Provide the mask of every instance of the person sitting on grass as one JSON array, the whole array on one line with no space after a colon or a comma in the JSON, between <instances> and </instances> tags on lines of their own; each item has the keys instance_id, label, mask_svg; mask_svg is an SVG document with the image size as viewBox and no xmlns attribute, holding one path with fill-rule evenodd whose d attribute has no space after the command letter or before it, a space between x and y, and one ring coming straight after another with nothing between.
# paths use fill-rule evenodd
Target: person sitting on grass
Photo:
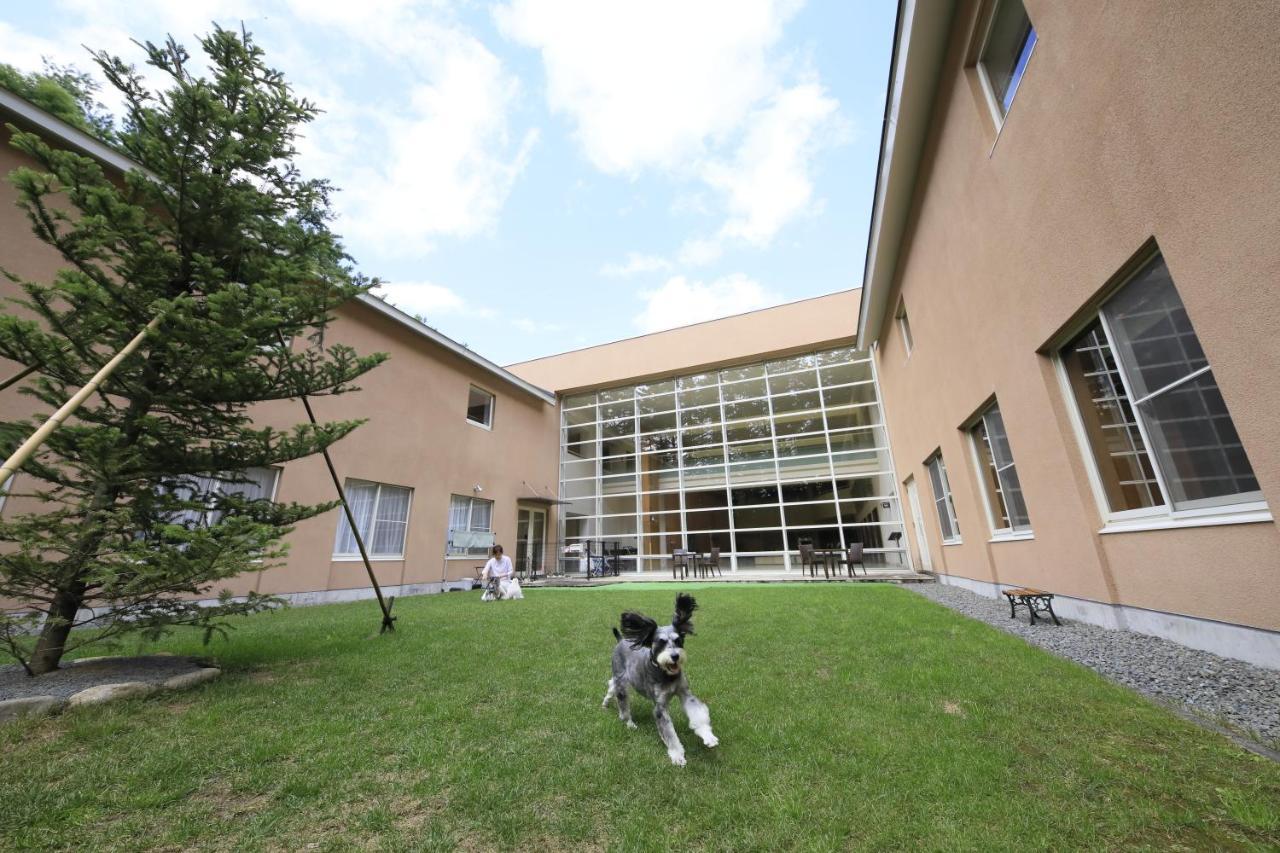
<instances>
[{"instance_id":1,"label":"person sitting on grass","mask_svg":"<svg viewBox=\"0 0 1280 853\"><path fill-rule=\"evenodd\" d=\"M487 561L482 572L482 579L486 584L485 592L482 596L482 600L510 600L523 598L519 583L513 576L512 562L504 553L502 545L498 544L493 547L491 558Z\"/></svg>"}]
</instances>

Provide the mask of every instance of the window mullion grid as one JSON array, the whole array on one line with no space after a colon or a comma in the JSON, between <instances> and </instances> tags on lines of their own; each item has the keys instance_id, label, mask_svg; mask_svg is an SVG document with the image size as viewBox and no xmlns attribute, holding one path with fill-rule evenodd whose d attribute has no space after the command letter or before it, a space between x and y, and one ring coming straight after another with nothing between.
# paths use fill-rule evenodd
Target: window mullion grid
<instances>
[{"instance_id":1,"label":"window mullion grid","mask_svg":"<svg viewBox=\"0 0 1280 853\"><path fill-rule=\"evenodd\" d=\"M1136 402L1127 368L1115 343L1115 338L1105 311L1100 309L1098 317L1126 396L1130 402L1130 407L1141 438L1144 444L1144 450L1150 464L1160 490L1161 503L1167 512L1172 510L1170 494L1160 460L1152 450L1153 445L1148 431L1145 417Z\"/></svg>"},{"instance_id":2,"label":"window mullion grid","mask_svg":"<svg viewBox=\"0 0 1280 853\"><path fill-rule=\"evenodd\" d=\"M942 481L944 485L944 490L946 506L951 522L952 528L956 539L961 539L961 533L959 528L957 515L955 509L952 488L949 481L949 476L943 459L940 455L938 460Z\"/></svg>"},{"instance_id":3,"label":"window mullion grid","mask_svg":"<svg viewBox=\"0 0 1280 853\"><path fill-rule=\"evenodd\" d=\"M678 499L678 511L679 517L681 550L688 551L688 538L686 514L685 479L685 466L683 438L684 429L681 416L679 378L673 382L673 396L675 404L676 424L676 449L678 465L677 473Z\"/></svg>"},{"instance_id":4,"label":"window mullion grid","mask_svg":"<svg viewBox=\"0 0 1280 853\"><path fill-rule=\"evenodd\" d=\"M766 366L765 371L765 386L768 393L767 401L770 441L773 451L774 488L776 492L782 533L782 545L784 564L784 571L791 572L789 541L789 528L782 499L782 486L778 453L775 416L772 402L773 398L769 374ZM728 484L729 470L726 466L726 480Z\"/></svg>"},{"instance_id":5,"label":"window mullion grid","mask_svg":"<svg viewBox=\"0 0 1280 853\"><path fill-rule=\"evenodd\" d=\"M1015 528L1011 505L1004 482L1001 477L1001 468L996 456L990 420L988 420L990 410L982 415L983 439L987 446L987 452L993 480L999 499L999 503L991 508L994 516L994 510L1002 508L1003 513L1000 519L1008 524L998 528L993 523L993 528L999 532L1005 531L1012 532Z\"/></svg>"},{"instance_id":6,"label":"window mullion grid","mask_svg":"<svg viewBox=\"0 0 1280 853\"><path fill-rule=\"evenodd\" d=\"M641 571L643 563L641 504L642 502L640 480L642 473L639 431L639 399L633 390L632 397L633 418L632 443L632 455L634 460L633 483L633 513L636 549L635 571Z\"/></svg>"},{"instance_id":7,"label":"window mullion grid","mask_svg":"<svg viewBox=\"0 0 1280 853\"><path fill-rule=\"evenodd\" d=\"M832 501L834 505L838 537L842 551L847 548L842 518L842 514L834 470L833 450L831 444L831 432L826 413L827 407L821 375L821 367L816 367L815 372L816 378L823 438L827 445L826 456L829 472L829 477L832 487ZM853 363L852 358L849 363Z\"/></svg>"},{"instance_id":8,"label":"window mullion grid","mask_svg":"<svg viewBox=\"0 0 1280 853\"><path fill-rule=\"evenodd\" d=\"M971 453L975 467L978 472L978 484L984 500L985 510L988 517L989 525L994 535L1001 532L995 514L995 504L988 492L988 487L982 474L984 466L993 467L984 461L982 454L982 444L983 438L976 434L980 425L985 434L986 428L985 419L980 418L978 423L968 433ZM996 488L1000 487L997 479Z\"/></svg>"},{"instance_id":9,"label":"window mullion grid","mask_svg":"<svg viewBox=\"0 0 1280 853\"><path fill-rule=\"evenodd\" d=\"M717 370L716 378L720 417L720 428L722 436L722 445L723 465L725 473L726 504L728 508L728 517L730 540L729 558L731 572L736 572L738 567L737 560L736 528L734 514L733 491L729 484L730 466L727 435L724 393L724 384ZM766 391L768 390L766 379Z\"/></svg>"},{"instance_id":10,"label":"window mullion grid","mask_svg":"<svg viewBox=\"0 0 1280 853\"><path fill-rule=\"evenodd\" d=\"M362 540L368 543L367 549L371 556L376 556L372 549L373 543L373 533L377 523L378 513L382 488L382 484L378 483L375 487L375 492L371 515L370 514L368 529L360 534Z\"/></svg>"},{"instance_id":11,"label":"window mullion grid","mask_svg":"<svg viewBox=\"0 0 1280 853\"><path fill-rule=\"evenodd\" d=\"M1151 492L1150 483L1146 481L1146 476L1139 457L1145 456L1150 459L1150 454L1146 448L1139 450L1134 443L1131 427L1139 427L1136 410L1132 404L1132 398L1127 395L1122 399L1119 393L1126 388L1122 375L1120 389L1116 388L1114 375L1120 375L1119 359L1109 341L1105 348L1097 339L1098 332L1093 332L1094 345L1085 349L1096 353L1101 369L1098 375L1106 382L1110 400L1114 400L1121 420L1117 426L1123 430L1125 441L1130 450L1127 452L1134 455L1138 473L1144 477L1144 481L1140 483L1135 482L1131 485L1141 485L1153 507L1163 504L1163 492L1159 503ZM1131 424L1125 417L1123 409L1127 402L1134 420ZM1114 371L1107 367L1108 355L1116 366ZM1103 329L1103 320L1099 314L1099 328ZM1108 333L1104 329L1101 333L1105 339ZM1139 438L1143 437L1140 430Z\"/></svg>"}]
</instances>

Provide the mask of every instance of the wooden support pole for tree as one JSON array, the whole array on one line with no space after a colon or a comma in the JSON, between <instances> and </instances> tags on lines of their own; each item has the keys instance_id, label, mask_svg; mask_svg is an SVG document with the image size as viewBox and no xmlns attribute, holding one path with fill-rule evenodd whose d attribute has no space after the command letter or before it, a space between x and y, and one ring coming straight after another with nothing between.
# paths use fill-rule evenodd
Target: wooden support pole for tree
<instances>
[{"instance_id":1,"label":"wooden support pole for tree","mask_svg":"<svg viewBox=\"0 0 1280 853\"><path fill-rule=\"evenodd\" d=\"M97 371L90 381L70 398L33 433L8 459L0 469L0 483L4 482L17 471L57 428L112 374L125 359L137 349L149 332L157 328L162 318L158 314L110 360Z\"/></svg>"},{"instance_id":2,"label":"wooden support pole for tree","mask_svg":"<svg viewBox=\"0 0 1280 853\"><path fill-rule=\"evenodd\" d=\"M385 600L382 591L371 566L371 562L353 513L346 498L345 491L327 447L321 451L344 513L351 530L383 616L380 632L394 631L396 617L391 615L391 609L394 604L394 597ZM290 363L288 368L298 394L311 424L316 426L318 422L307 395L302 390ZM288 358L288 348L282 334L277 330L277 335L283 357Z\"/></svg>"}]
</instances>

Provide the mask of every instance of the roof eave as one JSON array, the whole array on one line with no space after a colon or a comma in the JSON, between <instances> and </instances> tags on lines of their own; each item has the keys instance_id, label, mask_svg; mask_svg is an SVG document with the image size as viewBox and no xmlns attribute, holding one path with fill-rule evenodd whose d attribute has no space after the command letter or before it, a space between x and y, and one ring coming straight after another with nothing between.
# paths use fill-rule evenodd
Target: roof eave
<instances>
[{"instance_id":1,"label":"roof eave","mask_svg":"<svg viewBox=\"0 0 1280 853\"><path fill-rule=\"evenodd\" d=\"M867 349L879 336L888 307L888 298L915 189L956 5L954 0L900 0L896 33L889 78L870 229L868 240L858 322L857 348Z\"/></svg>"},{"instance_id":2,"label":"roof eave","mask_svg":"<svg viewBox=\"0 0 1280 853\"><path fill-rule=\"evenodd\" d=\"M123 173L137 170L146 173L145 169L121 152L62 120L6 89L0 88L0 109L18 118L20 122L31 126L53 137L60 143Z\"/></svg>"},{"instance_id":3,"label":"roof eave","mask_svg":"<svg viewBox=\"0 0 1280 853\"><path fill-rule=\"evenodd\" d=\"M368 293L358 296L359 301L443 348L450 351L494 376L494 377L546 402L553 405L558 401L555 394L532 384L519 377L423 323L417 319L392 305Z\"/></svg>"}]
</instances>

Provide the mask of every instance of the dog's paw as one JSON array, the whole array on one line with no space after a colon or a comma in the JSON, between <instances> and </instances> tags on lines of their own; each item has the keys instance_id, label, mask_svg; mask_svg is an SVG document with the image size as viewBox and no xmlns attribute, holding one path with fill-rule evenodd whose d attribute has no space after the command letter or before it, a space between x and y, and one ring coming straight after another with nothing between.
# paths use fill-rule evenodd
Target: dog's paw
<instances>
[{"instance_id":1,"label":"dog's paw","mask_svg":"<svg viewBox=\"0 0 1280 853\"><path fill-rule=\"evenodd\" d=\"M718 738L713 734L709 734L702 737L702 741L706 747L711 748L718 746Z\"/></svg>"},{"instance_id":2,"label":"dog's paw","mask_svg":"<svg viewBox=\"0 0 1280 853\"><path fill-rule=\"evenodd\" d=\"M625 723L628 729L634 730L638 728L637 724L632 720L626 720Z\"/></svg>"},{"instance_id":3,"label":"dog's paw","mask_svg":"<svg viewBox=\"0 0 1280 853\"><path fill-rule=\"evenodd\" d=\"M686 759L684 753L669 753L670 759L673 765L681 767L686 766Z\"/></svg>"}]
</instances>

